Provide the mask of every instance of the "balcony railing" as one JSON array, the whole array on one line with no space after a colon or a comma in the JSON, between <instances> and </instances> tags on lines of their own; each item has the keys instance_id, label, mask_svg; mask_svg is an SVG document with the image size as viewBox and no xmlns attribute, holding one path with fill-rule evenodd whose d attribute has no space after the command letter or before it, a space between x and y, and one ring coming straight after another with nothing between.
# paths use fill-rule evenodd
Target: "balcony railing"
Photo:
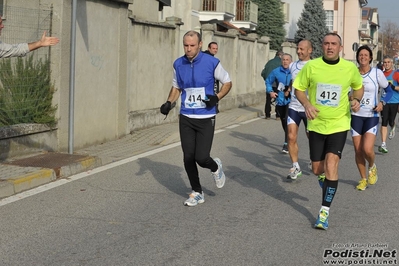
<instances>
[{"instance_id":1,"label":"balcony railing","mask_svg":"<svg viewBox=\"0 0 399 266\"><path fill-rule=\"evenodd\" d=\"M236 10L236 16L235 20L238 21L250 21L256 23L257 23L258 10L258 6L256 4L249 0L236 0L237 7Z\"/></svg>"},{"instance_id":2,"label":"balcony railing","mask_svg":"<svg viewBox=\"0 0 399 266\"><path fill-rule=\"evenodd\" d=\"M202 10L200 11L208 11L223 12L227 12L233 14L234 14L234 0L202 0Z\"/></svg>"}]
</instances>

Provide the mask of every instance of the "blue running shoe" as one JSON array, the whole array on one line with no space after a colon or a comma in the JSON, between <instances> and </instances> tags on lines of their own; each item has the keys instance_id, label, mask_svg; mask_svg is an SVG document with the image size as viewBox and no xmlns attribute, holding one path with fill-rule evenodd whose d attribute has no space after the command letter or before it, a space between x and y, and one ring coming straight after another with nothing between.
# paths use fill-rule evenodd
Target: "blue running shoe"
<instances>
[{"instance_id":1,"label":"blue running shoe","mask_svg":"<svg viewBox=\"0 0 399 266\"><path fill-rule=\"evenodd\" d=\"M322 174L317 176L320 187L323 188L324 181L326 177L324 172L323 174L322 172Z\"/></svg>"},{"instance_id":2,"label":"blue running shoe","mask_svg":"<svg viewBox=\"0 0 399 266\"><path fill-rule=\"evenodd\" d=\"M315 224L315 228L326 230L328 229L328 219L329 213L325 209L321 209Z\"/></svg>"}]
</instances>

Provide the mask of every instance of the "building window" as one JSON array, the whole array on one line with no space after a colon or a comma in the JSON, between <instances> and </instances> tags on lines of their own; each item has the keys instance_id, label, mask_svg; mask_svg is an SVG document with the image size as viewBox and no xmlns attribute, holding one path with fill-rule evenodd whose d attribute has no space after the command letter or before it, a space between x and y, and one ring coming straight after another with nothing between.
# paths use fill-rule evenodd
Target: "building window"
<instances>
[{"instance_id":1,"label":"building window","mask_svg":"<svg viewBox=\"0 0 399 266\"><path fill-rule=\"evenodd\" d=\"M332 32L333 32L334 16L333 10L327 10L325 11L326 15L326 25L329 31Z\"/></svg>"},{"instance_id":2,"label":"building window","mask_svg":"<svg viewBox=\"0 0 399 266\"><path fill-rule=\"evenodd\" d=\"M216 7L217 1L215 0L204 0L202 6L202 11L216 11Z\"/></svg>"},{"instance_id":3,"label":"building window","mask_svg":"<svg viewBox=\"0 0 399 266\"><path fill-rule=\"evenodd\" d=\"M282 4L282 9L284 16L284 21L287 23L289 23L289 14L290 4L285 2L280 3Z\"/></svg>"}]
</instances>

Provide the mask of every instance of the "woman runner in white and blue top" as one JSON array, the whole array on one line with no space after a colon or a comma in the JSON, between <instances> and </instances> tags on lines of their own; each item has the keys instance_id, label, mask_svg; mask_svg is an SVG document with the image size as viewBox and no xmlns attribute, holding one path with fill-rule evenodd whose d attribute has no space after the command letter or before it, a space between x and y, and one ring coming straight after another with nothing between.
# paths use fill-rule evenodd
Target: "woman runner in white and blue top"
<instances>
[{"instance_id":1,"label":"woman runner in white and blue top","mask_svg":"<svg viewBox=\"0 0 399 266\"><path fill-rule=\"evenodd\" d=\"M375 156L374 147L376 136L378 131L379 113L382 109L384 103L389 95L385 93L380 93L385 96L380 98L379 94L380 88L390 90L388 82L381 70L370 66L373 59L372 50L367 46L365 45L358 48L356 55L356 59L359 65L359 71L363 78L364 94L362 99L354 99L360 102L360 109L357 113L352 111L351 116L351 132L355 153L355 161L361 176L361 179L356 187L359 190L365 190L368 184L371 185L376 183L378 179L377 170L375 163ZM366 174L366 160L368 164L368 177Z\"/></svg>"}]
</instances>

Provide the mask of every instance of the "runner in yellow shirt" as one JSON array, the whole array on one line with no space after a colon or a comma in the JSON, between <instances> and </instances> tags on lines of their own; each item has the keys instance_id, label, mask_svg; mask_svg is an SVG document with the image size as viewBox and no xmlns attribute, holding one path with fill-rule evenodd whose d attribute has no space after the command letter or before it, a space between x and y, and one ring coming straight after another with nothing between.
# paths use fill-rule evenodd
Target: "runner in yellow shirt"
<instances>
[{"instance_id":1,"label":"runner in yellow shirt","mask_svg":"<svg viewBox=\"0 0 399 266\"><path fill-rule=\"evenodd\" d=\"M294 94L304 107L308 122L310 155L312 162L312 172L321 178L325 177L322 187L323 192L322 205L314 227L326 230L328 227L328 222L329 210L337 189L338 183L338 166L350 127L351 114L350 110L357 112L360 107L360 100L363 96L363 91L362 78L355 64L344 59L338 56L342 49L342 41L340 36L335 33L329 33L324 36L322 44L323 56L319 58L309 61L298 74L293 85L296 89ZM353 100L349 101L348 94L351 88L353 89ZM308 90L308 98L305 91Z\"/></svg>"}]
</instances>

